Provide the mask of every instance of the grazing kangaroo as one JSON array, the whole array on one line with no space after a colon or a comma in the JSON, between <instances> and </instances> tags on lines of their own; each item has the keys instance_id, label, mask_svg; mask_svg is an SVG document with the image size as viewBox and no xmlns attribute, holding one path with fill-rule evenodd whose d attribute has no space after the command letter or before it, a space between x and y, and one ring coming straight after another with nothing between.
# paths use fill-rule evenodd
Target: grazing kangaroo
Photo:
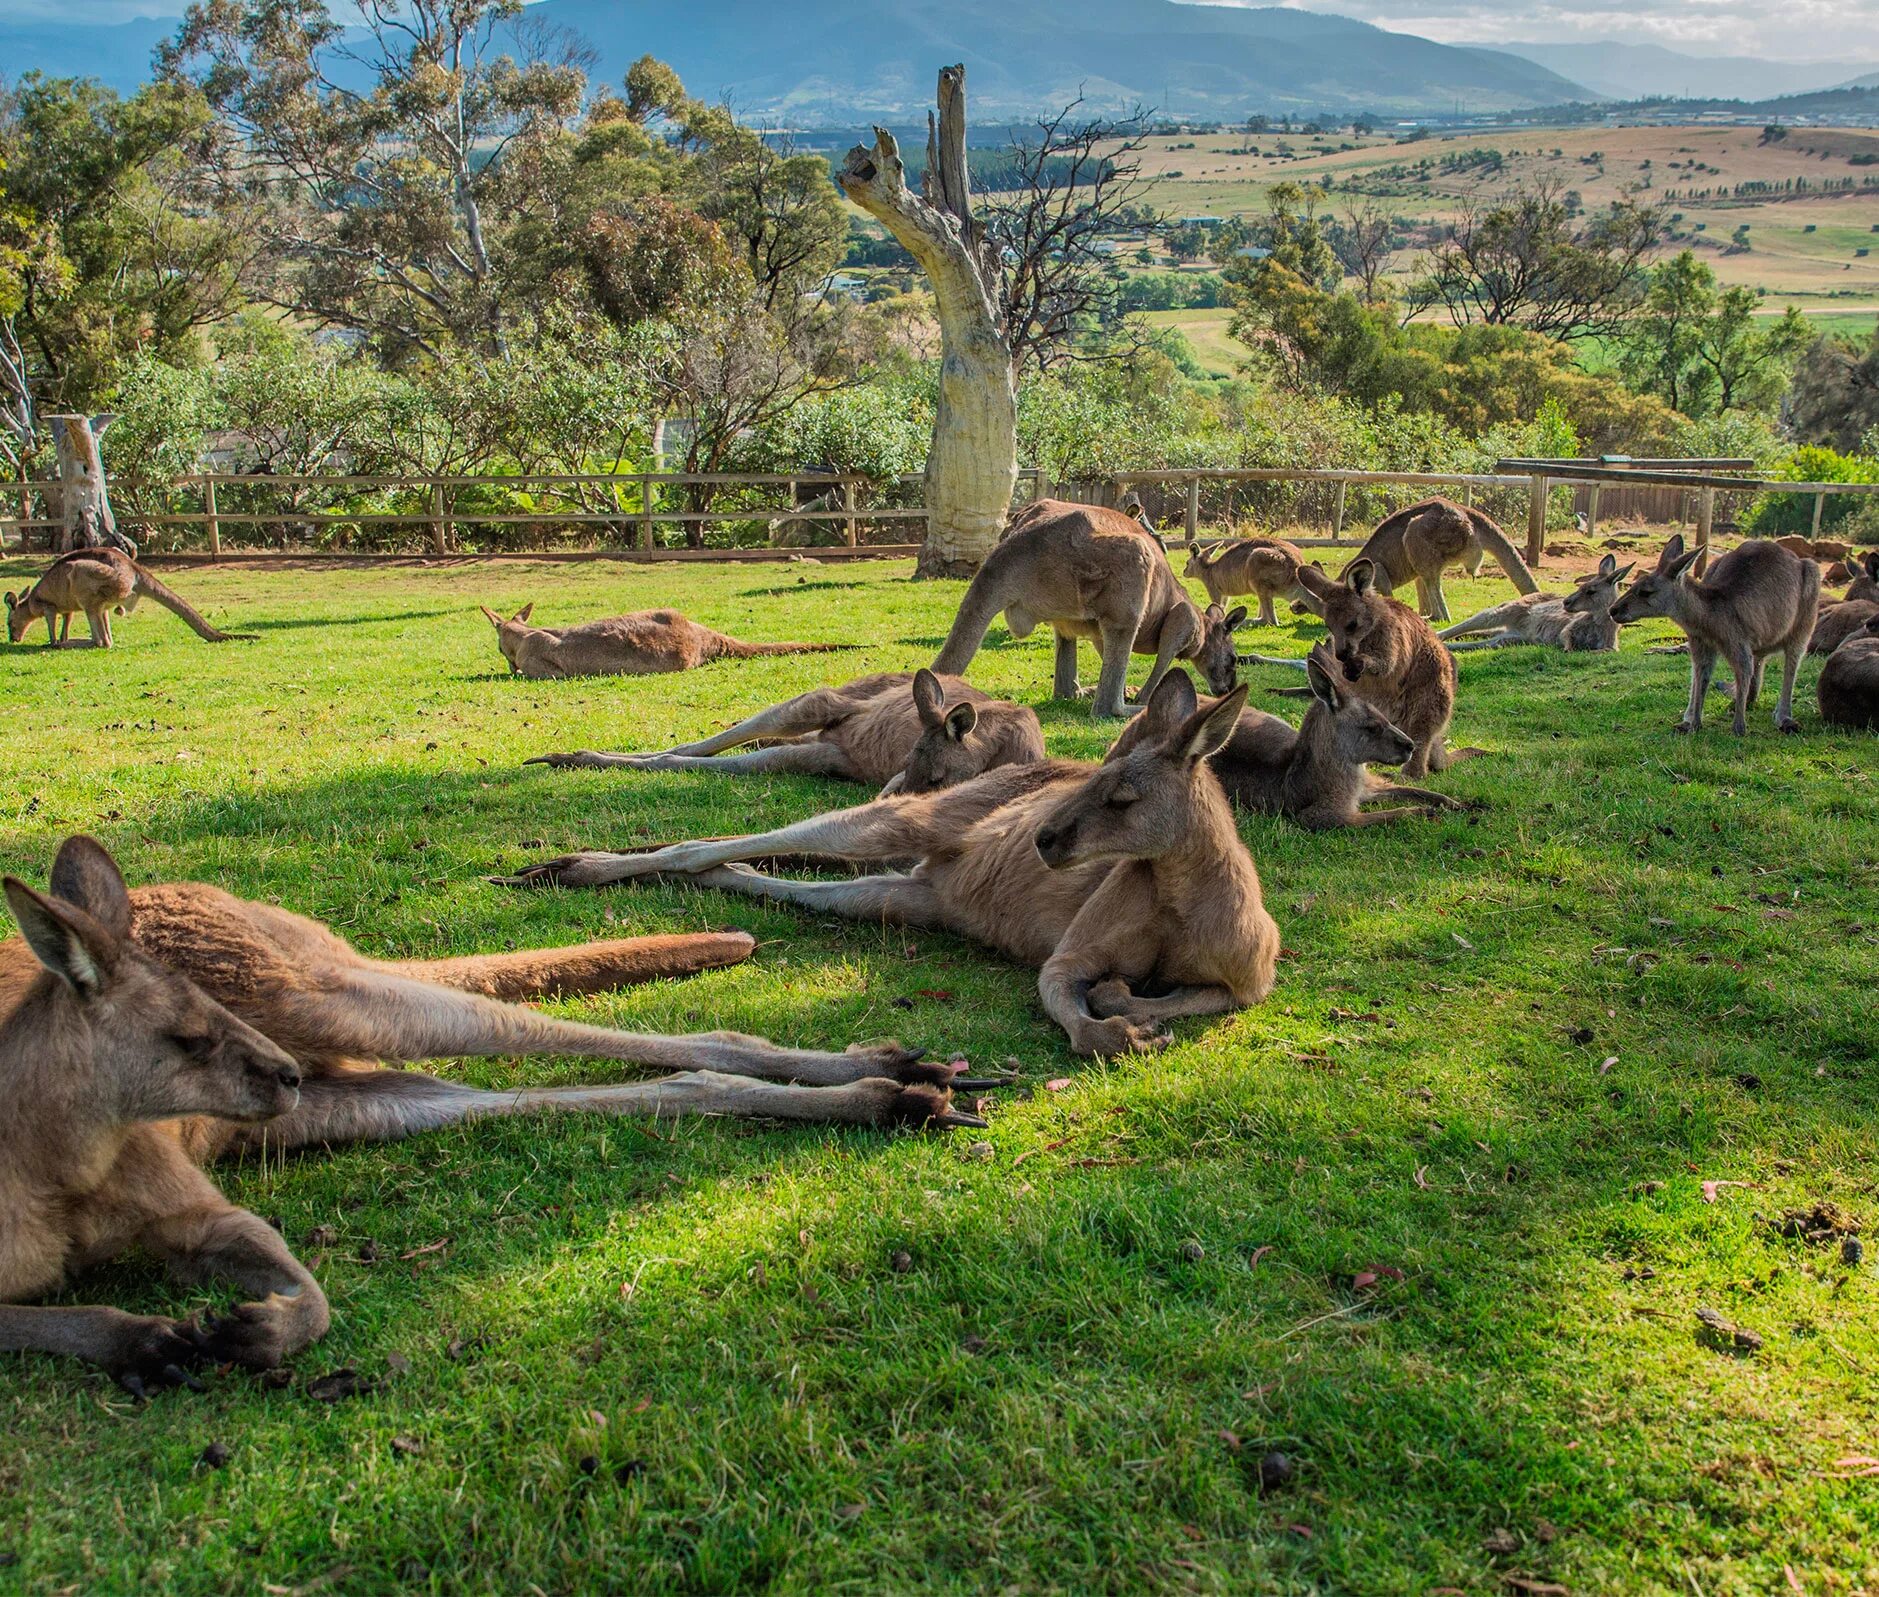
<instances>
[{"instance_id":1,"label":"grazing kangaroo","mask_svg":"<svg viewBox=\"0 0 1879 1597\"><path fill-rule=\"evenodd\" d=\"M1623 624L1655 616L1674 620L1690 641L1691 683L1688 708L1675 730L1691 734L1700 728L1703 704L1718 657L1727 663L1734 678L1734 730L1738 737L1746 733L1746 712L1759 696L1764 662L1776 652L1784 655L1783 683L1773 718L1779 731L1791 733L1801 730L1790 712L1795 677L1816 623L1821 583L1819 566L1771 542L1751 539L1713 561L1700 583L1690 578L1690 568L1704 552L1701 548L1686 551L1681 533L1670 538L1654 569L1638 576L1613 608L1613 618Z\"/></svg>"},{"instance_id":2,"label":"grazing kangaroo","mask_svg":"<svg viewBox=\"0 0 1879 1597\"><path fill-rule=\"evenodd\" d=\"M1859 632L1872 617L1879 614L1879 552L1866 554L1861 561L1849 556L1843 567L1849 585L1845 594L1835 599L1822 598L1817 622L1809 642L1808 653L1829 656L1848 638Z\"/></svg>"},{"instance_id":3,"label":"grazing kangaroo","mask_svg":"<svg viewBox=\"0 0 1879 1597\"><path fill-rule=\"evenodd\" d=\"M1209 760L1230 801L1248 810L1286 816L1310 830L1372 825L1463 808L1459 801L1426 789L1389 783L1367 772L1366 764L1401 765L1414 749L1414 741L1362 698L1337 685L1334 659L1321 642L1305 661L1312 700L1297 730L1281 718L1251 709L1243 709L1229 741ZM1145 740L1166 736L1166 715L1187 716L1197 708L1190 682L1186 695L1153 701L1163 714L1145 713L1129 724L1105 758L1105 764L1126 755ZM1378 811L1360 811L1360 805L1383 799L1412 799L1417 804ZM1169 677L1189 680L1178 667Z\"/></svg>"},{"instance_id":4,"label":"grazing kangaroo","mask_svg":"<svg viewBox=\"0 0 1879 1597\"><path fill-rule=\"evenodd\" d=\"M1147 709L1164 732L1102 767L1056 760L1000 769L935 794L895 796L746 837L689 841L637 853L582 853L547 862L505 880L506 885L599 886L641 877L682 873L697 883L861 920L942 929L986 943L1016 961L1039 967L1039 999L1078 1053L1103 1056L1159 1048L1169 1040L1161 1022L1178 1016L1219 1014L1260 1002L1272 988L1280 937L1263 905L1257 869L1235 829L1231 810L1207 761L1232 735L1247 694L1243 687L1181 719L1170 698L1192 701L1192 684L1173 672L1159 686ZM853 862L918 861L914 868L835 882L772 878L735 862L783 855L813 855Z\"/></svg>"},{"instance_id":5,"label":"grazing kangaroo","mask_svg":"<svg viewBox=\"0 0 1879 1597\"><path fill-rule=\"evenodd\" d=\"M62 556L24 593L6 592L9 642L22 642L33 620L45 619L49 646L66 646L72 615L82 611L86 615L92 648L113 647L110 612L130 613L144 596L173 611L202 638L212 643L248 639L253 635L224 633L211 625L197 611L145 567L118 549L96 546Z\"/></svg>"},{"instance_id":6,"label":"grazing kangaroo","mask_svg":"<svg viewBox=\"0 0 1879 1597\"><path fill-rule=\"evenodd\" d=\"M1619 628L1610 615L1621 585L1635 565L1618 568L1614 555L1604 555L1595 573L1579 579L1571 595L1532 593L1490 608L1436 633L1444 641L1486 632L1494 635L1450 645L1455 650L1491 648L1528 644L1559 648L1568 652L1607 652L1616 650Z\"/></svg>"},{"instance_id":7,"label":"grazing kangaroo","mask_svg":"<svg viewBox=\"0 0 1879 1597\"><path fill-rule=\"evenodd\" d=\"M1823 719L1832 725L1850 728L1879 729L1879 614L1867 620L1861 630L1842 642L1826 660L1817 682L1817 701Z\"/></svg>"},{"instance_id":8,"label":"grazing kangaroo","mask_svg":"<svg viewBox=\"0 0 1879 1597\"><path fill-rule=\"evenodd\" d=\"M642 770L699 770L729 773L780 771L823 775L864 783L888 792L920 793L954 785L1001 765L1033 763L1046 757L1041 729L1032 709L992 698L956 677L940 678L924 668L914 673L882 673L798 695L702 740L658 752L549 754L526 761L562 768L624 768ZM723 751L766 740L780 740L745 754L723 755Z\"/></svg>"},{"instance_id":9,"label":"grazing kangaroo","mask_svg":"<svg viewBox=\"0 0 1879 1597\"><path fill-rule=\"evenodd\" d=\"M933 670L944 676L964 673L999 611L1014 638L1026 638L1040 621L1050 623L1056 635L1053 693L1060 700L1079 697L1075 657L1079 638L1094 642L1102 665L1092 707L1094 716L1124 718L1126 678L1131 652L1156 657L1137 701L1145 703L1176 659L1193 660L1215 693L1229 692L1237 679L1231 634L1246 619L1243 607L1228 613L1212 604L1204 613L1194 605L1159 546L1129 516L1107 508L1046 499L1027 507L974 575Z\"/></svg>"},{"instance_id":10,"label":"grazing kangaroo","mask_svg":"<svg viewBox=\"0 0 1879 1597\"><path fill-rule=\"evenodd\" d=\"M742 961L754 945L743 933L629 939L549 951L407 963L368 961L319 923L197 883L128 890L108 852L82 836L60 848L46 895L9 876L4 891L24 937L0 943L0 1306L0 1350L40 1350L89 1358L137 1394L147 1385L185 1384L196 1361L269 1368L325 1333L330 1315L321 1288L268 1223L228 1203L199 1166L221 1153L390 1140L476 1118L554 1109L641 1115L705 1112L859 1124L983 1125L950 1108L953 1067L922 1065L895 1043L832 1053L794 1051L728 1032L689 1037L638 1035L556 1019L503 1000L585 992ZM139 1244L185 1279L226 1278L253 1296L230 1314L198 1325L100 1307L19 1307ZM679 1072L645 1083L485 1091L414 1072L376 1069L378 1062L530 1053L608 1058Z\"/></svg>"},{"instance_id":11,"label":"grazing kangaroo","mask_svg":"<svg viewBox=\"0 0 1879 1597\"><path fill-rule=\"evenodd\" d=\"M707 628L669 609L638 612L564 628L535 627L528 624L532 602L505 621L486 606L478 606L497 632L499 647L513 674L538 680L603 675L634 675L684 671L719 658L740 658L838 651L852 645L821 643L747 643Z\"/></svg>"},{"instance_id":12,"label":"grazing kangaroo","mask_svg":"<svg viewBox=\"0 0 1879 1597\"><path fill-rule=\"evenodd\" d=\"M1355 558L1371 560L1377 568L1376 585L1385 596L1413 580L1417 593L1417 607L1425 616L1445 622L1450 619L1441 581L1443 570L1451 566L1464 567L1471 576L1477 574L1486 555L1492 554L1521 594L1534 594L1538 586L1523 558L1496 523L1482 512L1436 496L1403 508L1378 524Z\"/></svg>"},{"instance_id":13,"label":"grazing kangaroo","mask_svg":"<svg viewBox=\"0 0 1879 1597\"><path fill-rule=\"evenodd\" d=\"M1286 598L1302 602L1305 595L1297 574L1305 563L1301 550L1287 541L1265 537L1251 537L1222 544L1209 551L1195 550L1190 556L1183 575L1201 582L1215 605L1240 594L1255 594L1258 599L1258 623L1264 626L1276 625L1275 599Z\"/></svg>"}]
</instances>

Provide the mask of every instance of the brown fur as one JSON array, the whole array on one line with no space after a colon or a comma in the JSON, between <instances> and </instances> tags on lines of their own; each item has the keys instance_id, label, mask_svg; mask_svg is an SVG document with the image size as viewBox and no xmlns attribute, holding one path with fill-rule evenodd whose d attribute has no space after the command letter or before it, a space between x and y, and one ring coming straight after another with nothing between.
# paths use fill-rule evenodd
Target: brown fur
<instances>
[{"instance_id":1,"label":"brown fur","mask_svg":"<svg viewBox=\"0 0 1879 1597\"><path fill-rule=\"evenodd\" d=\"M1111 509L1046 499L1027 506L974 576L933 670L943 675L963 673L977 651L994 617L1002 611L1012 636L1026 638L1039 622L1048 622L1057 636L1052 690L1058 698L1077 698L1076 650L1079 638L1094 643L1103 664L1092 707L1095 716L1122 717L1130 652L1156 657L1139 698L1144 703L1177 658L1194 661L1216 693L1230 691L1236 676L1231 632L1246 618L1243 608L1229 614L1212 605L1204 612L1194 605L1156 541L1128 516Z\"/></svg>"},{"instance_id":2,"label":"brown fur","mask_svg":"<svg viewBox=\"0 0 1879 1597\"><path fill-rule=\"evenodd\" d=\"M895 796L748 837L691 841L631 854L583 853L548 862L507 880L513 885L597 886L646 876L670 876L865 921L932 927L968 936L1038 969L1040 999L1080 1053L1105 1055L1159 1047L1167 1040L1160 1022L1177 1016L1222 1013L1261 1001L1272 987L1279 935L1263 904L1256 868L1235 830L1230 808L1206 759L1231 736L1246 698L1243 688L1182 720L1163 701L1194 691L1182 672L1166 678L1148 708L1168 730L1099 768L1060 760L1000 769L940 793ZM918 861L913 869L837 881L796 881L763 874L736 862L780 856L819 856L853 862Z\"/></svg>"},{"instance_id":3,"label":"brown fur","mask_svg":"<svg viewBox=\"0 0 1879 1597\"><path fill-rule=\"evenodd\" d=\"M1527 644L1558 648L1568 652L1607 652L1616 650L1619 628L1610 615L1622 583L1635 567L1618 568L1614 555L1603 556L1595 573L1579 579L1572 594L1532 593L1493 607L1442 630L1436 635L1445 642L1485 632L1492 635L1450 645L1454 650L1488 648Z\"/></svg>"},{"instance_id":4,"label":"brown fur","mask_svg":"<svg viewBox=\"0 0 1879 1597\"><path fill-rule=\"evenodd\" d=\"M881 673L793 697L705 739L656 753L612 754L589 751L541 756L528 762L563 768L626 768L644 770L701 770L735 774L775 770L826 775L893 791L922 792L953 785L1001 765L1030 763L1044 758L1043 734L1031 709L992 698L956 677L941 678L925 671ZM767 744L747 754L725 755L723 751L754 743Z\"/></svg>"},{"instance_id":5,"label":"brown fur","mask_svg":"<svg viewBox=\"0 0 1879 1597\"><path fill-rule=\"evenodd\" d=\"M1366 770L1366 764L1400 765L1414 750L1413 740L1356 693L1338 685L1335 657L1320 643L1306 661L1312 700L1298 729L1275 715L1244 709L1228 742L1209 761L1230 801L1247 810L1285 816L1313 830L1370 825L1461 808L1459 802L1430 790L1387 782ZM1106 756L1105 763L1125 755L1145 741L1167 735L1166 718L1144 713L1128 726ZM1171 701L1167 711L1184 714L1212 704L1204 699L1195 704L1191 689L1183 701ZM1381 811L1361 811L1361 805L1383 799L1412 799L1417 803Z\"/></svg>"},{"instance_id":6,"label":"brown fur","mask_svg":"<svg viewBox=\"0 0 1879 1597\"><path fill-rule=\"evenodd\" d=\"M1447 750L1445 740L1454 705L1457 676L1454 660L1427 622L1406 605L1376 590L1374 565L1358 559L1336 583L1307 567L1301 577L1321 606L1328 632L1327 644L1334 655L1345 686L1371 704L1412 739L1416 746L1403 767L1405 776L1416 778L1444 769L1461 755Z\"/></svg>"},{"instance_id":7,"label":"brown fur","mask_svg":"<svg viewBox=\"0 0 1879 1597\"><path fill-rule=\"evenodd\" d=\"M1653 570L1638 576L1612 611L1620 624L1655 616L1673 619L1688 637L1692 670L1689 704L1676 730L1688 733L1700 728L1704 700L1718 658L1727 663L1735 679L1734 732L1746 733L1746 712L1758 697L1764 661L1777 652L1784 656L1784 680L1773 719L1779 731L1798 732L1791 710L1794 680L1817 619L1821 575L1817 564L1765 540L1749 540L1715 560L1700 583L1689 577L1690 569L1705 551L1700 548L1686 552L1681 534L1671 537Z\"/></svg>"},{"instance_id":8,"label":"brown fur","mask_svg":"<svg viewBox=\"0 0 1879 1597\"><path fill-rule=\"evenodd\" d=\"M1861 630L1842 642L1827 659L1817 682L1817 701L1823 719L1834 726L1879 730L1879 614L1869 619Z\"/></svg>"},{"instance_id":9,"label":"brown fur","mask_svg":"<svg viewBox=\"0 0 1879 1597\"><path fill-rule=\"evenodd\" d=\"M1417 593L1417 608L1425 615L1444 622L1450 619L1441 581L1444 569L1460 566L1476 576L1486 555L1492 554L1522 595L1537 592L1537 584L1521 556L1496 522L1481 512L1438 496L1404 507L1381 522L1366 541L1356 558L1371 560L1377 568L1377 586L1387 598L1395 588L1414 582Z\"/></svg>"},{"instance_id":10,"label":"brown fur","mask_svg":"<svg viewBox=\"0 0 1879 1597\"><path fill-rule=\"evenodd\" d=\"M1832 568L1829 573L1830 580L1846 579L1849 585L1845 593L1836 599L1822 599L1817 622L1809 642L1808 653L1819 655L1831 655L1847 639L1862 630L1868 620L1879 613L1879 551L1857 559L1849 556L1844 565Z\"/></svg>"},{"instance_id":11,"label":"brown fur","mask_svg":"<svg viewBox=\"0 0 1879 1597\"><path fill-rule=\"evenodd\" d=\"M78 550L59 559L24 593L6 593L9 642L22 642L33 620L45 619L49 646L67 647L72 614L86 614L92 648L110 648L113 644L110 614L132 612L141 598L148 597L178 615L199 636L210 642L236 641L252 635L224 633L208 623L193 607L127 554L111 547Z\"/></svg>"},{"instance_id":12,"label":"brown fur","mask_svg":"<svg viewBox=\"0 0 1879 1597\"><path fill-rule=\"evenodd\" d=\"M668 609L638 612L564 628L530 626L531 602L506 621L487 607L478 607L496 630L500 649L513 674L541 680L589 676L654 674L690 670L713 660L838 651L851 645L819 643L747 643L710 629Z\"/></svg>"},{"instance_id":13,"label":"brown fur","mask_svg":"<svg viewBox=\"0 0 1879 1597\"><path fill-rule=\"evenodd\" d=\"M0 1349L36 1349L90 1358L131 1388L186 1381L195 1362L269 1367L325 1333L330 1315L318 1285L269 1225L226 1202L199 1166L222 1152L389 1140L474 1118L555 1109L621 1114L726 1113L869 1124L983 1124L949 1109L954 1067L925 1065L893 1043L836 1054L789 1050L733 1033L661 1038L572 1023L496 1000L592 991L739 962L754 946L744 933L621 940L568 949L415 963L367 960L321 924L196 883L128 890L102 847L77 837L60 849L48 895L7 878L6 895L25 935L0 944ZM184 1278L225 1277L255 1295L227 1317L199 1325L99 1308L12 1308L139 1244ZM653 1082L488 1092L378 1063L529 1053L606 1058L679 1072Z\"/></svg>"},{"instance_id":14,"label":"brown fur","mask_svg":"<svg viewBox=\"0 0 1879 1597\"><path fill-rule=\"evenodd\" d=\"M1303 598L1305 592L1299 582L1299 569L1306 563L1300 549L1287 541L1266 537L1249 537L1222 544L1209 551L1195 550L1190 556L1183 575L1201 581L1213 603L1221 605L1239 594L1257 595L1259 625L1276 625L1275 600Z\"/></svg>"}]
</instances>

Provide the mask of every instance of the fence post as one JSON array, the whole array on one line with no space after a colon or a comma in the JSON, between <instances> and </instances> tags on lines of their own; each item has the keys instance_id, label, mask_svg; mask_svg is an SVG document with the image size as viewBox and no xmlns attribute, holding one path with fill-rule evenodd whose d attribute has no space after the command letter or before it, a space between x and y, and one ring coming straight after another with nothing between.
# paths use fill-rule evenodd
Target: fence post
<instances>
[{"instance_id":1,"label":"fence post","mask_svg":"<svg viewBox=\"0 0 1879 1597\"><path fill-rule=\"evenodd\" d=\"M654 495L655 487L649 476L641 475L640 482L642 493L642 503L638 534L639 547L644 551L651 551L655 546Z\"/></svg>"},{"instance_id":2,"label":"fence post","mask_svg":"<svg viewBox=\"0 0 1879 1597\"><path fill-rule=\"evenodd\" d=\"M1696 547L1700 552L1694 564L1694 575L1701 577L1706 570L1713 523L1716 489L1707 487L1699 491L1695 540Z\"/></svg>"},{"instance_id":3,"label":"fence post","mask_svg":"<svg viewBox=\"0 0 1879 1597\"><path fill-rule=\"evenodd\" d=\"M212 559L219 559L221 548L218 513L216 479L211 476L206 479L204 501L207 523L209 549Z\"/></svg>"},{"instance_id":4,"label":"fence post","mask_svg":"<svg viewBox=\"0 0 1879 1597\"><path fill-rule=\"evenodd\" d=\"M1538 562L1543 554L1549 486L1548 480L1543 474L1531 477L1528 522L1526 559L1529 564Z\"/></svg>"},{"instance_id":5,"label":"fence post","mask_svg":"<svg viewBox=\"0 0 1879 1597\"><path fill-rule=\"evenodd\" d=\"M855 481L849 479L843 483L843 505L846 513L845 528L846 545L852 549L858 545L858 526L856 518L857 498Z\"/></svg>"},{"instance_id":6,"label":"fence post","mask_svg":"<svg viewBox=\"0 0 1879 1597\"><path fill-rule=\"evenodd\" d=\"M1348 482L1341 480L1336 483L1334 506L1333 541L1340 539L1345 518Z\"/></svg>"},{"instance_id":7,"label":"fence post","mask_svg":"<svg viewBox=\"0 0 1879 1597\"><path fill-rule=\"evenodd\" d=\"M1186 497L1185 526L1187 545L1191 548L1196 543L1199 529L1201 484L1199 475L1195 474L1188 479Z\"/></svg>"},{"instance_id":8,"label":"fence post","mask_svg":"<svg viewBox=\"0 0 1879 1597\"><path fill-rule=\"evenodd\" d=\"M1595 482L1589 486L1587 508L1587 538L1596 536L1601 485Z\"/></svg>"},{"instance_id":9,"label":"fence post","mask_svg":"<svg viewBox=\"0 0 1879 1597\"><path fill-rule=\"evenodd\" d=\"M447 552L449 541L449 528L444 485L440 482L432 485L432 535L434 551L440 555Z\"/></svg>"},{"instance_id":10,"label":"fence post","mask_svg":"<svg viewBox=\"0 0 1879 1597\"><path fill-rule=\"evenodd\" d=\"M1815 540L1820 538L1825 494L1817 492L1814 496L1810 537Z\"/></svg>"}]
</instances>

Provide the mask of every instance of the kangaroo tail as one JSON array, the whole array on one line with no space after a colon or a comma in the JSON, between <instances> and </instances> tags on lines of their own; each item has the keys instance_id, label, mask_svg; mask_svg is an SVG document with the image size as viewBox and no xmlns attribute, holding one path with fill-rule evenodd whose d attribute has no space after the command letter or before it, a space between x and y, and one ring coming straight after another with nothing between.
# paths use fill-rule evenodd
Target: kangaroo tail
<instances>
[{"instance_id":1,"label":"kangaroo tail","mask_svg":"<svg viewBox=\"0 0 1879 1597\"><path fill-rule=\"evenodd\" d=\"M1478 631L1485 631L1502 625L1503 606L1493 606L1459 622L1437 631L1436 636L1444 641Z\"/></svg>"},{"instance_id":2,"label":"kangaroo tail","mask_svg":"<svg viewBox=\"0 0 1879 1597\"><path fill-rule=\"evenodd\" d=\"M931 667L936 674L961 675L974 657L996 615L1005 608L1006 596L1000 577L1002 563L996 560L999 551L995 550L971 581L942 648Z\"/></svg>"},{"instance_id":3,"label":"kangaroo tail","mask_svg":"<svg viewBox=\"0 0 1879 1597\"><path fill-rule=\"evenodd\" d=\"M225 633L212 626L203 616L141 564L136 564L134 595L146 595L177 615L199 636L210 642L231 641L253 635Z\"/></svg>"},{"instance_id":4,"label":"kangaroo tail","mask_svg":"<svg viewBox=\"0 0 1879 1597\"><path fill-rule=\"evenodd\" d=\"M397 962L388 967L411 978L504 1001L593 993L665 978L681 977L742 962L751 956L756 943L748 933L732 932L651 936L601 941L564 948L426 961Z\"/></svg>"},{"instance_id":5,"label":"kangaroo tail","mask_svg":"<svg viewBox=\"0 0 1879 1597\"><path fill-rule=\"evenodd\" d=\"M1493 555L1515 587L1523 594L1538 592L1538 585L1524 559L1497 523L1480 510L1469 508L1466 513L1480 540Z\"/></svg>"},{"instance_id":6,"label":"kangaroo tail","mask_svg":"<svg viewBox=\"0 0 1879 1597\"><path fill-rule=\"evenodd\" d=\"M844 651L862 647L854 644L794 642L760 643L748 643L732 639L736 646L722 652L734 657L745 658Z\"/></svg>"},{"instance_id":7,"label":"kangaroo tail","mask_svg":"<svg viewBox=\"0 0 1879 1597\"><path fill-rule=\"evenodd\" d=\"M1255 664L1280 667L1302 671L1307 669L1307 661L1302 658L1280 657L1251 653L1242 653L1235 656L1236 662L1240 664Z\"/></svg>"}]
</instances>

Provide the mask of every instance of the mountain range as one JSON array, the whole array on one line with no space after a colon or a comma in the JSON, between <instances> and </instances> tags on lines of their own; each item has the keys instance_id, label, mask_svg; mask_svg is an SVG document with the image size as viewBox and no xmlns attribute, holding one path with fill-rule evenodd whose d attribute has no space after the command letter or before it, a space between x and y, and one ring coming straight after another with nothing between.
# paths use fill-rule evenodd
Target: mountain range
<instances>
[{"instance_id":1,"label":"mountain range","mask_svg":"<svg viewBox=\"0 0 1879 1597\"><path fill-rule=\"evenodd\" d=\"M1594 43L1507 43L1497 48L1540 64L1584 86L1597 97L1616 100L1684 98L1764 100L1781 96L1853 87L1868 87L1879 80L1879 62L1858 63L1846 61L1784 62L1748 57L1697 57L1654 44L1626 44L1608 40Z\"/></svg>"}]
</instances>

